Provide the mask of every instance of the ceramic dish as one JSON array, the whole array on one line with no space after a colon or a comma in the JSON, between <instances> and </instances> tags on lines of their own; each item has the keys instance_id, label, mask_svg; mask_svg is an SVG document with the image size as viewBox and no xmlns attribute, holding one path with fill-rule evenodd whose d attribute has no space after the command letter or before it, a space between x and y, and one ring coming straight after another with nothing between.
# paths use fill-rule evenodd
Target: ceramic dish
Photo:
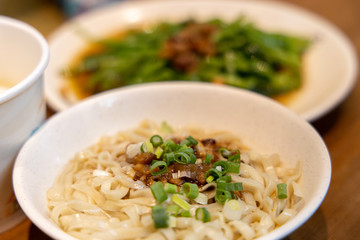
<instances>
[{"instance_id":1,"label":"ceramic dish","mask_svg":"<svg viewBox=\"0 0 360 240\"><path fill-rule=\"evenodd\" d=\"M237 17L241 14L245 15L262 29L296 34L308 37L315 40L305 57L304 72L304 85L301 90L285 101L288 107L308 121L313 121L328 112L345 99L354 86L357 72L357 64L352 45L346 37L332 24L318 16L306 10L284 3L269 1L233 1L229 0L219 1L204 0L184 1L134 1L114 4L110 6L83 14L66 23L54 32L49 39L52 58L45 74L45 89L48 102L51 107L57 111L64 110L75 103L65 99L61 93L63 79L59 73L76 55L82 49L87 45L82 36L84 32L94 37L102 37L114 32L140 23L161 20L178 20L193 17L200 19L205 19L213 17L219 17L225 19L232 19Z\"/></svg>"},{"instance_id":2,"label":"ceramic dish","mask_svg":"<svg viewBox=\"0 0 360 240\"><path fill-rule=\"evenodd\" d=\"M91 97L87 100L59 113L53 117L25 144L17 158L13 174L13 180L16 196L22 208L31 221L52 238L57 239L70 240L75 239L58 228L50 219L47 207L46 192L53 184L60 171L75 153L97 142L100 137L106 135L113 135L119 131L136 127L142 120L146 119L160 123L165 120L172 126L183 126L189 124L201 125L203 129L218 129L230 131L240 137L245 144L263 154L278 153L287 166L293 166L300 159L304 160L304 165L302 179L305 203L297 215L285 224L259 239L281 239L302 225L318 209L326 194L329 186L331 175L331 163L327 149L321 138L309 123L288 109L274 101L260 95L243 90L224 86L217 86L207 83L155 83L126 87Z\"/></svg>"}]
</instances>

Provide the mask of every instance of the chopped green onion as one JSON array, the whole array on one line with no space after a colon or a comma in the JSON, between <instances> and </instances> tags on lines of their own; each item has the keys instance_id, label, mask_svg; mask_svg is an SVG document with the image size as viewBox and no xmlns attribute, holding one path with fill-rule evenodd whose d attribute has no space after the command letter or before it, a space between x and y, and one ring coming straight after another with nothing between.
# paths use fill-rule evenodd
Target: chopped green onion
<instances>
[{"instance_id":1,"label":"chopped green onion","mask_svg":"<svg viewBox=\"0 0 360 240\"><path fill-rule=\"evenodd\" d=\"M240 182L228 182L230 183L222 182L217 182L217 189L225 191L232 191L230 192L237 191L242 191L243 189L242 183Z\"/></svg>"},{"instance_id":2,"label":"chopped green onion","mask_svg":"<svg viewBox=\"0 0 360 240\"><path fill-rule=\"evenodd\" d=\"M191 145L195 145L194 146L198 144L198 141L191 136L189 136L179 144L189 146Z\"/></svg>"},{"instance_id":3,"label":"chopped green onion","mask_svg":"<svg viewBox=\"0 0 360 240\"><path fill-rule=\"evenodd\" d=\"M214 176L211 175L206 178L206 182L209 183L213 181L214 180Z\"/></svg>"},{"instance_id":4,"label":"chopped green onion","mask_svg":"<svg viewBox=\"0 0 360 240\"><path fill-rule=\"evenodd\" d=\"M190 211L190 204L181 198L177 195L173 195L171 200L176 204L183 209L188 211L189 209Z\"/></svg>"},{"instance_id":5,"label":"chopped green onion","mask_svg":"<svg viewBox=\"0 0 360 240\"><path fill-rule=\"evenodd\" d=\"M204 161L205 164L210 164L213 158L213 155L207 153L205 156Z\"/></svg>"},{"instance_id":6,"label":"chopped green onion","mask_svg":"<svg viewBox=\"0 0 360 240\"><path fill-rule=\"evenodd\" d=\"M168 193L173 194L177 192L177 185L176 185L169 183L165 183L165 191Z\"/></svg>"},{"instance_id":7,"label":"chopped green onion","mask_svg":"<svg viewBox=\"0 0 360 240\"><path fill-rule=\"evenodd\" d=\"M245 207L245 203L241 203L240 201L233 199L231 199L226 202L223 209L223 214L226 219L233 220L240 220L241 217Z\"/></svg>"},{"instance_id":8,"label":"chopped green onion","mask_svg":"<svg viewBox=\"0 0 360 240\"><path fill-rule=\"evenodd\" d=\"M166 200L167 200L168 197L164 188L161 182L156 182L156 183L150 186L151 191L154 197L158 204L160 204Z\"/></svg>"},{"instance_id":9,"label":"chopped green onion","mask_svg":"<svg viewBox=\"0 0 360 240\"><path fill-rule=\"evenodd\" d=\"M228 159L229 162L240 163L240 153L235 153L237 154L231 154Z\"/></svg>"},{"instance_id":10,"label":"chopped green onion","mask_svg":"<svg viewBox=\"0 0 360 240\"><path fill-rule=\"evenodd\" d=\"M173 163L175 160L175 154L172 152L164 154L164 159L168 165L174 164Z\"/></svg>"},{"instance_id":11,"label":"chopped green onion","mask_svg":"<svg viewBox=\"0 0 360 240\"><path fill-rule=\"evenodd\" d=\"M228 183L232 181L232 177L229 175L224 175L226 176L222 176L217 179L216 182L223 182Z\"/></svg>"},{"instance_id":12,"label":"chopped green onion","mask_svg":"<svg viewBox=\"0 0 360 240\"><path fill-rule=\"evenodd\" d=\"M178 215L180 211L180 207L177 205L176 205L172 204L174 205L169 205L166 210L167 213L171 215L175 215L174 216Z\"/></svg>"},{"instance_id":13,"label":"chopped green onion","mask_svg":"<svg viewBox=\"0 0 360 240\"><path fill-rule=\"evenodd\" d=\"M177 152L183 152L189 155L195 152L194 151L192 148L185 145L179 145L179 149L178 147Z\"/></svg>"},{"instance_id":14,"label":"chopped green onion","mask_svg":"<svg viewBox=\"0 0 360 240\"><path fill-rule=\"evenodd\" d=\"M155 228L166 228L170 225L168 223L168 219L169 219L165 209L162 207L157 205L152 207L152 218L154 222Z\"/></svg>"},{"instance_id":15,"label":"chopped green onion","mask_svg":"<svg viewBox=\"0 0 360 240\"><path fill-rule=\"evenodd\" d=\"M153 145L149 142L147 141L143 143L140 148L141 152L145 153L146 152L151 152L152 154L153 150Z\"/></svg>"},{"instance_id":16,"label":"chopped green onion","mask_svg":"<svg viewBox=\"0 0 360 240\"><path fill-rule=\"evenodd\" d=\"M277 196L279 199L283 199L287 198L287 184L285 183L281 183L277 184Z\"/></svg>"},{"instance_id":17,"label":"chopped green onion","mask_svg":"<svg viewBox=\"0 0 360 240\"><path fill-rule=\"evenodd\" d=\"M228 172L231 173L239 173L240 171L240 161L239 163L235 162L232 162L228 161L228 167L229 165Z\"/></svg>"},{"instance_id":18,"label":"chopped green onion","mask_svg":"<svg viewBox=\"0 0 360 240\"><path fill-rule=\"evenodd\" d=\"M228 191L226 191L218 189L216 190L215 201L221 204L223 204L228 200L232 199L231 193Z\"/></svg>"},{"instance_id":19,"label":"chopped green onion","mask_svg":"<svg viewBox=\"0 0 360 240\"><path fill-rule=\"evenodd\" d=\"M188 211L185 211L181 212L181 217L191 217L191 215L190 211L186 210Z\"/></svg>"},{"instance_id":20,"label":"chopped green onion","mask_svg":"<svg viewBox=\"0 0 360 240\"><path fill-rule=\"evenodd\" d=\"M189 155L183 152L178 152L176 153L175 154L175 161L181 164L185 164L190 163L191 159Z\"/></svg>"},{"instance_id":21,"label":"chopped green onion","mask_svg":"<svg viewBox=\"0 0 360 240\"><path fill-rule=\"evenodd\" d=\"M189 141L186 139L185 139L181 141L180 145L190 146L189 145L191 144L190 141Z\"/></svg>"},{"instance_id":22,"label":"chopped green onion","mask_svg":"<svg viewBox=\"0 0 360 240\"><path fill-rule=\"evenodd\" d=\"M194 154L194 150L190 147L183 145L177 145L179 146L175 152L176 155L176 153L180 153L187 154L189 156L193 154Z\"/></svg>"},{"instance_id":23,"label":"chopped green onion","mask_svg":"<svg viewBox=\"0 0 360 240\"><path fill-rule=\"evenodd\" d=\"M227 203L228 206L233 210L238 210L240 208L240 204L238 200L232 199L233 200L229 200Z\"/></svg>"},{"instance_id":24,"label":"chopped green onion","mask_svg":"<svg viewBox=\"0 0 360 240\"><path fill-rule=\"evenodd\" d=\"M161 159L160 158L162 155L164 151L163 150L160 146L158 147L157 148L155 152L155 156L156 154L157 159Z\"/></svg>"},{"instance_id":25,"label":"chopped green onion","mask_svg":"<svg viewBox=\"0 0 360 240\"><path fill-rule=\"evenodd\" d=\"M156 147L161 146L159 145L163 144L163 140L161 136L157 135L153 135L150 139L150 144L151 142L153 146Z\"/></svg>"},{"instance_id":26,"label":"chopped green onion","mask_svg":"<svg viewBox=\"0 0 360 240\"><path fill-rule=\"evenodd\" d=\"M230 155L230 151L225 148L220 148L219 151L221 155L225 158L228 158Z\"/></svg>"},{"instance_id":27,"label":"chopped green onion","mask_svg":"<svg viewBox=\"0 0 360 240\"><path fill-rule=\"evenodd\" d=\"M164 161L157 161L153 163L150 168L150 173L154 176L155 176L159 175L167 171L167 163Z\"/></svg>"},{"instance_id":28,"label":"chopped green onion","mask_svg":"<svg viewBox=\"0 0 360 240\"><path fill-rule=\"evenodd\" d=\"M205 179L208 179L209 176L213 176L213 179L211 180L216 180L218 178L222 176L221 172L220 172L215 169L210 169L206 172L205 177Z\"/></svg>"},{"instance_id":29,"label":"chopped green onion","mask_svg":"<svg viewBox=\"0 0 360 240\"><path fill-rule=\"evenodd\" d=\"M191 143L193 145L197 145L198 143L198 141L194 138L192 136L188 136L188 138L187 138Z\"/></svg>"},{"instance_id":30,"label":"chopped green onion","mask_svg":"<svg viewBox=\"0 0 360 240\"><path fill-rule=\"evenodd\" d=\"M210 215L210 214L206 208L204 207L200 207L202 208L197 208L195 213L195 217L196 219L201 221L205 223L205 222L209 222L211 218Z\"/></svg>"},{"instance_id":31,"label":"chopped green onion","mask_svg":"<svg viewBox=\"0 0 360 240\"><path fill-rule=\"evenodd\" d=\"M166 147L167 152L172 152L176 150L177 146L178 145L171 140L172 139L167 139L162 146Z\"/></svg>"},{"instance_id":32,"label":"chopped green onion","mask_svg":"<svg viewBox=\"0 0 360 240\"><path fill-rule=\"evenodd\" d=\"M224 175L228 172L229 166L228 162L226 161L219 161L215 162L212 166L212 168L217 170L218 171L223 175Z\"/></svg>"},{"instance_id":33,"label":"chopped green onion","mask_svg":"<svg viewBox=\"0 0 360 240\"><path fill-rule=\"evenodd\" d=\"M185 194L185 196L191 199L195 199L199 194L199 190L197 185L192 183L191 183L188 182L183 184L182 189Z\"/></svg>"},{"instance_id":34,"label":"chopped green onion","mask_svg":"<svg viewBox=\"0 0 360 240\"><path fill-rule=\"evenodd\" d=\"M190 162L188 163L195 164L197 159L195 155L195 154L192 153L188 156L190 156Z\"/></svg>"}]
</instances>

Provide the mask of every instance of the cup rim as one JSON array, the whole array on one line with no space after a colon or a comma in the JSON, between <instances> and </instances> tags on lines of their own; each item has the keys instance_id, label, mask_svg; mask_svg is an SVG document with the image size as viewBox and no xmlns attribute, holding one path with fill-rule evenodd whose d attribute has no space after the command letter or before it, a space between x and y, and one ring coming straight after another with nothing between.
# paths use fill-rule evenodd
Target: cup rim
<instances>
[{"instance_id":1,"label":"cup rim","mask_svg":"<svg viewBox=\"0 0 360 240\"><path fill-rule=\"evenodd\" d=\"M23 31L30 35L39 43L41 50L41 54L40 59L36 66L28 76L27 76L21 81L14 86L10 88L0 95L0 104L1 104L11 99L28 88L35 82L36 82L43 73L48 64L49 60L49 47L47 42L43 35L34 27L24 22L10 17L4 16L0 16L0 25L8 25Z\"/></svg>"}]
</instances>

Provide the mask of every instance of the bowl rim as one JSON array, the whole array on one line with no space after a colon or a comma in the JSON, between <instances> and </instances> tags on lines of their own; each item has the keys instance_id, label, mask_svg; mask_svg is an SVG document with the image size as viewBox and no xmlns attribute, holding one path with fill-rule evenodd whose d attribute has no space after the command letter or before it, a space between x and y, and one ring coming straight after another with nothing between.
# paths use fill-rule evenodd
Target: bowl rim
<instances>
[{"instance_id":1,"label":"bowl rim","mask_svg":"<svg viewBox=\"0 0 360 240\"><path fill-rule=\"evenodd\" d=\"M23 31L25 33L35 39L41 50L40 58L34 69L23 79L15 85L4 92L0 96L0 104L4 103L4 102L8 101L27 89L39 79L43 74L48 64L50 56L50 50L47 41L39 31L32 26L26 23L16 19L9 17L0 15L0 25L9 26L19 31Z\"/></svg>"}]
</instances>

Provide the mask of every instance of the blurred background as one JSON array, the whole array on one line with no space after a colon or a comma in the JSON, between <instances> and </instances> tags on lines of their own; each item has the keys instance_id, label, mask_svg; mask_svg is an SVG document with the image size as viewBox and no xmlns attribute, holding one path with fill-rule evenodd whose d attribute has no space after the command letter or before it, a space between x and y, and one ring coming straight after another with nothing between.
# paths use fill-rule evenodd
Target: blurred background
<instances>
[{"instance_id":1,"label":"blurred background","mask_svg":"<svg viewBox=\"0 0 360 240\"><path fill-rule=\"evenodd\" d=\"M137 1L135 0L0 0L0 14L10 16L27 22L35 27L43 34L47 36L57 27L66 20L90 9L102 6L111 2L120 1ZM356 49L360 49L360 33L357 29L360 22L360 0L334 0L330 1L324 0L281 0L279 1L293 3L312 11L320 15L330 21L342 30L351 38L356 46Z\"/></svg>"},{"instance_id":2,"label":"blurred background","mask_svg":"<svg viewBox=\"0 0 360 240\"><path fill-rule=\"evenodd\" d=\"M286 239L359 239L360 233L358 226L360 219L360 212L358 207L360 203L360 193L355 186L360 179L360 149L359 143L360 129L360 86L359 81L352 92L339 108L313 124L320 132L329 149L333 164L332 184L326 199L320 208L309 221ZM45 37L49 37L52 32L63 23L81 13L116 0L0 0L0 15L6 15L26 22L38 29ZM360 57L360 0L280 0L278 1L291 3L311 11L328 20L340 29L350 40L354 44L356 53ZM0 235L0 240L19 239L50 239L27 220L10 231Z\"/></svg>"}]
</instances>

